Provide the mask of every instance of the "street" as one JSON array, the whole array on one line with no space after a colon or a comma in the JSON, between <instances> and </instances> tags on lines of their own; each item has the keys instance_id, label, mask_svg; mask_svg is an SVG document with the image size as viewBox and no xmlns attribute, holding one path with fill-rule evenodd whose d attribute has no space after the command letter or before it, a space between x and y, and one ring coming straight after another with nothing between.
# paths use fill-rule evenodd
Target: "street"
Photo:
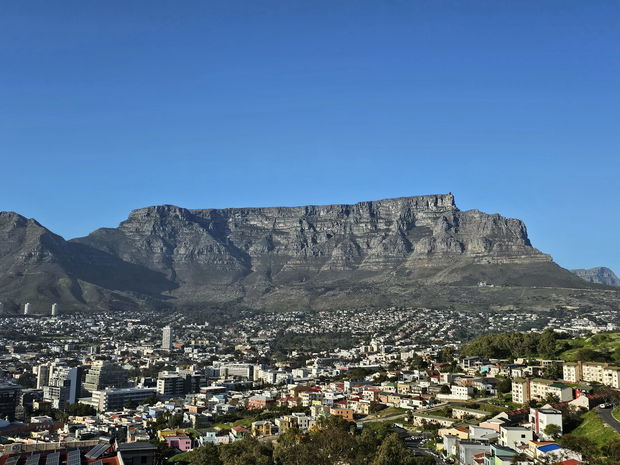
<instances>
[{"instance_id":1,"label":"street","mask_svg":"<svg viewBox=\"0 0 620 465\"><path fill-rule=\"evenodd\" d=\"M617 432L620 433L620 422L614 418L612 414L613 408L607 408L603 409L601 408L597 408L599 415L603 422L612 428Z\"/></svg>"}]
</instances>

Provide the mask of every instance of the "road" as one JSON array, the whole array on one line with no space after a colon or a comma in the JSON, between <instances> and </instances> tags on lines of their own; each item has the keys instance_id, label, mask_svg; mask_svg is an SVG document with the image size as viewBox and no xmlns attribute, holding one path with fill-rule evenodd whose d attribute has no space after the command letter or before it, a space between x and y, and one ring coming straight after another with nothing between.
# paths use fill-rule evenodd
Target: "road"
<instances>
[{"instance_id":1,"label":"road","mask_svg":"<svg viewBox=\"0 0 620 465\"><path fill-rule=\"evenodd\" d=\"M446 462L438 455L423 446L423 439L406 439L405 442L406 447L411 451L414 456L427 456L435 459L435 463L438 465L445 465Z\"/></svg>"},{"instance_id":2,"label":"road","mask_svg":"<svg viewBox=\"0 0 620 465\"><path fill-rule=\"evenodd\" d=\"M614 418L612 414L613 408L606 408L604 409L598 408L598 413L600 417L603 421L605 423L612 428L617 432L620 433L620 422Z\"/></svg>"},{"instance_id":3,"label":"road","mask_svg":"<svg viewBox=\"0 0 620 465\"><path fill-rule=\"evenodd\" d=\"M367 417L359 420L355 423L362 424L368 422L377 422L390 421L406 417L407 413L401 413L403 414L398 414L389 416L381 417L373 417L371 418Z\"/></svg>"}]
</instances>

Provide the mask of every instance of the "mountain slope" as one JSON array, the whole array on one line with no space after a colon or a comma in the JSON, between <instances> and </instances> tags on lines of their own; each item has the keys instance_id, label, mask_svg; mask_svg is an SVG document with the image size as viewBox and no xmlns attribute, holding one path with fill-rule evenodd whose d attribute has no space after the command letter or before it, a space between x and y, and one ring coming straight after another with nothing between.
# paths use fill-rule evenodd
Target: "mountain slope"
<instances>
[{"instance_id":1,"label":"mountain slope","mask_svg":"<svg viewBox=\"0 0 620 465\"><path fill-rule=\"evenodd\" d=\"M239 208L216 210L191 210L165 205L135 210L118 228L97 230L88 236L75 241L161 273L179 285L170 295L181 301L212 302L240 300L251 306L270 295L282 294L285 301L304 300L326 286L344 292L362 281L384 290L388 285L412 283L473 285L482 280L497 284L584 287L583 282L553 263L550 257L532 248L522 221L483 213L475 210L463 212L458 209L451 194L401 198L345 205L268 208Z\"/></svg>"},{"instance_id":2,"label":"mountain slope","mask_svg":"<svg viewBox=\"0 0 620 465\"><path fill-rule=\"evenodd\" d=\"M0 298L9 312L20 312L25 302L31 302L35 313L47 312L52 302L60 302L68 309L121 307L131 305L135 299L141 300L160 295L162 291L172 289L174 285L156 272L121 260L109 254L82 244L68 242L45 228L37 222L12 212L0 212Z\"/></svg>"},{"instance_id":3,"label":"mountain slope","mask_svg":"<svg viewBox=\"0 0 620 465\"><path fill-rule=\"evenodd\" d=\"M596 267L589 269L575 269L570 271L581 278L591 283L600 284L610 286L620 286L620 280L611 269L604 267Z\"/></svg>"},{"instance_id":4,"label":"mountain slope","mask_svg":"<svg viewBox=\"0 0 620 465\"><path fill-rule=\"evenodd\" d=\"M545 298L536 298L522 290L513 293L509 288L589 289L593 286L555 264L549 256L532 247L522 221L476 211L459 211L451 194L390 199L346 205L191 210L169 205L149 207L133 211L117 228L100 229L83 238L66 241L37 223L10 212L0 214L0 299L14 311L27 300L39 309L57 300L70 309L139 308L205 308L233 306L276 309L331 308L376 305L447 305L460 308L483 308L516 304L540 308L563 304L579 304L564 291L545 292ZM492 296L477 284L482 281L496 286ZM589 293L580 291L578 300Z\"/></svg>"}]
</instances>

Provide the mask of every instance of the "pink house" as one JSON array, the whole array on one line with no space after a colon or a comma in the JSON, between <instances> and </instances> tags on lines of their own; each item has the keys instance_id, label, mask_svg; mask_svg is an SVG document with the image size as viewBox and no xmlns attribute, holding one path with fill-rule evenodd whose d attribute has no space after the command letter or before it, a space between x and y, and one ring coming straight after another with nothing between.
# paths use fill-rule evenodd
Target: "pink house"
<instances>
[{"instance_id":1,"label":"pink house","mask_svg":"<svg viewBox=\"0 0 620 465\"><path fill-rule=\"evenodd\" d=\"M182 435L166 436L165 439L166 443L169 448L177 449L182 452L188 451L192 449L192 441L190 437L184 434L180 434Z\"/></svg>"}]
</instances>

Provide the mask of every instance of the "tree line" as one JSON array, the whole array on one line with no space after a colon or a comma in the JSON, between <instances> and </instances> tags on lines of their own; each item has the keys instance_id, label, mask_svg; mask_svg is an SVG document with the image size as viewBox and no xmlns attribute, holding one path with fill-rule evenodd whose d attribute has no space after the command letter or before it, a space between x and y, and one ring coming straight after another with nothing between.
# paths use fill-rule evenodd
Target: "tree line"
<instances>
[{"instance_id":1,"label":"tree line","mask_svg":"<svg viewBox=\"0 0 620 465\"><path fill-rule=\"evenodd\" d=\"M377 431L366 429L359 433L346 421L336 416L322 420L321 428L307 433L292 429L282 434L272 443L248 437L230 444L217 446L208 444L195 449L183 458L188 465L306 465L310 464L333 465L434 465L434 459L427 457L415 457L404 445L397 435L384 428Z\"/></svg>"}]
</instances>

